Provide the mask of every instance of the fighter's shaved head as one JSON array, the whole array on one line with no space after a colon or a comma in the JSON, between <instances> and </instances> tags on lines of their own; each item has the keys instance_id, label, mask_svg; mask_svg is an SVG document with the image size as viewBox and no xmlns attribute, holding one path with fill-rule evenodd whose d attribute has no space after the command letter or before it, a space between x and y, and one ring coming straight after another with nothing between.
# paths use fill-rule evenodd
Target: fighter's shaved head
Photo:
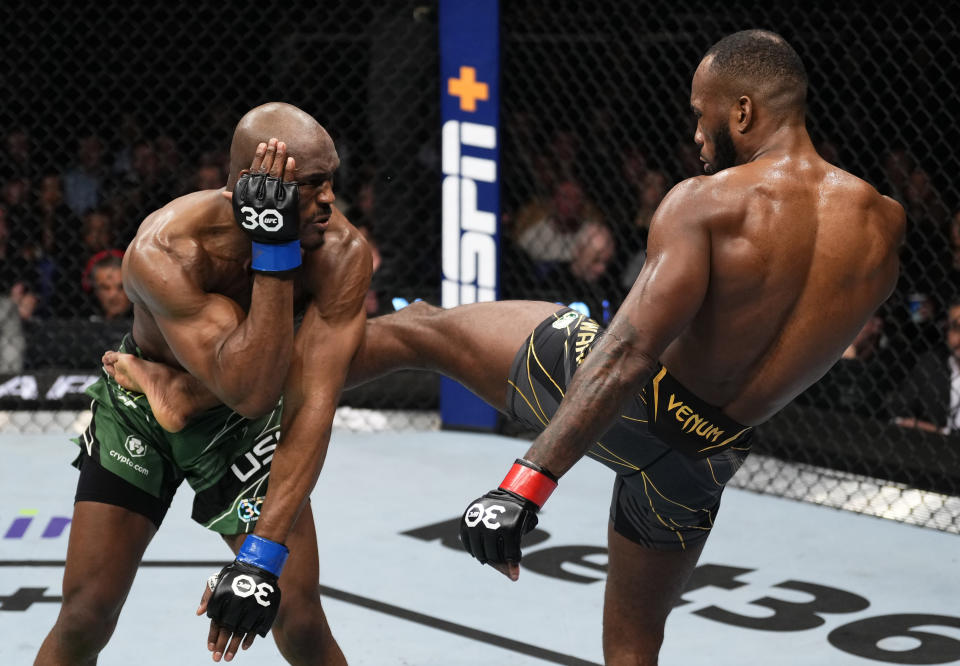
<instances>
[{"instance_id":1,"label":"fighter's shaved head","mask_svg":"<svg viewBox=\"0 0 960 666\"><path fill-rule=\"evenodd\" d=\"M702 64L707 66L710 74L718 79L722 87L730 96L735 97L746 94L785 111L802 110L805 104L807 89L807 76L802 61L796 52L781 35L767 30L745 30L725 37L711 47L704 56Z\"/></svg>"},{"instance_id":2,"label":"fighter's shaved head","mask_svg":"<svg viewBox=\"0 0 960 666\"><path fill-rule=\"evenodd\" d=\"M323 173L330 174L340 165L333 141L327 132L312 116L295 106L280 102L270 102L254 108L245 114L237 124L232 140L230 152L230 172L227 188L232 189L241 170L249 167L258 144L276 138L286 143L288 155L294 157L296 164L296 179Z\"/></svg>"}]
</instances>

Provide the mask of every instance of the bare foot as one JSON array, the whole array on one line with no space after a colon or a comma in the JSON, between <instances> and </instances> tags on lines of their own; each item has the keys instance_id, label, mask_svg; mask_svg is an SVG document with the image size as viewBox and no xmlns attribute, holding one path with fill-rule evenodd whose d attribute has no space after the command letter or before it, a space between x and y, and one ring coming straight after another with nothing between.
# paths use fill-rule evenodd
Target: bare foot
<instances>
[{"instance_id":1,"label":"bare foot","mask_svg":"<svg viewBox=\"0 0 960 666\"><path fill-rule=\"evenodd\" d=\"M140 384L131 375L129 369L131 360L139 360L134 355L113 351L106 351L102 358L103 369L121 386L127 390L140 393L145 393Z\"/></svg>"},{"instance_id":2,"label":"bare foot","mask_svg":"<svg viewBox=\"0 0 960 666\"><path fill-rule=\"evenodd\" d=\"M102 357L103 369L122 387L130 391L141 393L146 396L156 421L167 432L178 432L184 428L192 411L189 402L189 396L175 388L179 385L178 379L187 374L162 364L143 360L133 355L109 350Z\"/></svg>"}]
</instances>

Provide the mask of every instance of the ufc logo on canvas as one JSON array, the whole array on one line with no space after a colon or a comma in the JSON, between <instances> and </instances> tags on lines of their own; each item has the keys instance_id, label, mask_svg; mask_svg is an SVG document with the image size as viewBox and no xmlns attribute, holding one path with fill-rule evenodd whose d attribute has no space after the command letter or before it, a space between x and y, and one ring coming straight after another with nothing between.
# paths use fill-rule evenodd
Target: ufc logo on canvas
<instances>
[{"instance_id":1,"label":"ufc logo on canvas","mask_svg":"<svg viewBox=\"0 0 960 666\"><path fill-rule=\"evenodd\" d=\"M482 521L485 527L489 529L498 529L501 525L496 520L498 515L506 511L505 506L495 505L484 508L483 505L478 503L470 507L467 512L464 521L468 527L474 527Z\"/></svg>"},{"instance_id":2,"label":"ufc logo on canvas","mask_svg":"<svg viewBox=\"0 0 960 666\"><path fill-rule=\"evenodd\" d=\"M240 209L245 216L244 220L241 224L245 229L252 230L257 228L258 226L269 232L273 232L279 230L283 225L283 215L274 209L266 209L258 213L255 209L249 206L245 206Z\"/></svg>"}]
</instances>

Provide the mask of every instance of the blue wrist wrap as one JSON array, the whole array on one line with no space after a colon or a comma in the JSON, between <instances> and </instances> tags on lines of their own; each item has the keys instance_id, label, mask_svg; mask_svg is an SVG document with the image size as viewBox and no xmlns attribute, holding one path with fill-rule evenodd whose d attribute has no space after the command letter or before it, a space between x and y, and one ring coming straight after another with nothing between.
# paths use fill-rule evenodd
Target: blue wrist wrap
<instances>
[{"instance_id":1,"label":"blue wrist wrap","mask_svg":"<svg viewBox=\"0 0 960 666\"><path fill-rule=\"evenodd\" d=\"M274 272L280 272L293 269L301 265L301 256L299 239L281 244L273 244L252 242L252 269L257 271Z\"/></svg>"},{"instance_id":2,"label":"blue wrist wrap","mask_svg":"<svg viewBox=\"0 0 960 666\"><path fill-rule=\"evenodd\" d=\"M279 576L289 553L288 548L282 544L254 535L248 535L240 549L237 555L237 560L260 568Z\"/></svg>"}]
</instances>

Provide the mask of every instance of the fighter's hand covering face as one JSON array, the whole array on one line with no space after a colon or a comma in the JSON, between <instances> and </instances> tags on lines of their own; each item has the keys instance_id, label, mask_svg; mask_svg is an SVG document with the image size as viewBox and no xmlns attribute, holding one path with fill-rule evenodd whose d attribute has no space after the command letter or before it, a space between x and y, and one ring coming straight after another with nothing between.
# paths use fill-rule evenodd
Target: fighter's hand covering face
<instances>
[{"instance_id":1,"label":"fighter's hand covering face","mask_svg":"<svg viewBox=\"0 0 960 666\"><path fill-rule=\"evenodd\" d=\"M268 168L264 157L269 146L260 143L250 169L242 173L235 186L231 196L235 219L252 241L252 269L264 272L280 272L299 267L301 263L301 255L299 239L299 194L298 183L293 181L294 159L286 156L286 145L281 141L274 147L271 141L270 149L276 150L276 157Z\"/></svg>"}]
</instances>

